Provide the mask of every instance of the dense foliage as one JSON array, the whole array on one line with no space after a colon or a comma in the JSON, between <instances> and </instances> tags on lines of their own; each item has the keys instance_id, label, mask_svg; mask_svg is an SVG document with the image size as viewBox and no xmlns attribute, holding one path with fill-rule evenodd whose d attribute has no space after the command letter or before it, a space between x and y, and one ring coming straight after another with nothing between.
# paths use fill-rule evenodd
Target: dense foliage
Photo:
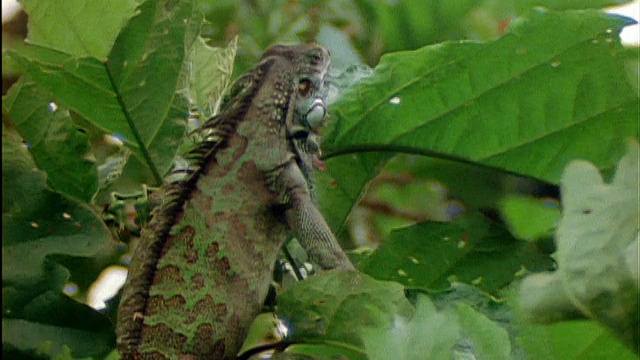
<instances>
[{"instance_id":1,"label":"dense foliage","mask_svg":"<svg viewBox=\"0 0 640 360\"><path fill-rule=\"evenodd\" d=\"M319 173L316 186L323 213L361 272L357 274L326 273L282 288L277 300L277 316L289 326L287 353L322 357L424 359L638 359L638 119L639 115L638 49L621 46L618 33L633 20L604 14L600 9L618 2L601 0L563 1L528 0L408 1L350 0L303 1L73 0L63 1L23 0L29 19L28 42L4 54L2 62L23 74L3 99L3 355L42 358L116 358L112 319L117 300L99 312L84 304L87 290L105 267L125 264L127 248L144 219L147 189L159 185L188 141L190 106L207 116L215 112L229 82L252 64L269 44L315 41L329 48L335 61L330 122L324 132L323 150L327 171ZM258 329L244 345L247 351L264 343ZM64 291L71 282L80 289L71 296ZM273 320L260 317L256 330Z\"/></svg>"}]
</instances>

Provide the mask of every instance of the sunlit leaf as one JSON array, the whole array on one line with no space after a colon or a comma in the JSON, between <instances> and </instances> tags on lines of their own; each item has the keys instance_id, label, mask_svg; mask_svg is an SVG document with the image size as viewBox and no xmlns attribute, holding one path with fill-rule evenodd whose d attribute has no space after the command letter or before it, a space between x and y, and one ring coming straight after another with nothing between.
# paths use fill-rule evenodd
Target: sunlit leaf
<instances>
[{"instance_id":1,"label":"sunlit leaf","mask_svg":"<svg viewBox=\"0 0 640 360\"><path fill-rule=\"evenodd\" d=\"M116 0L107 2L99 0L40 1L25 0L20 2L30 17L28 39L30 43L52 48L76 56L91 56L104 59L107 55L122 27L134 14L138 2L131 0Z\"/></svg>"},{"instance_id":2,"label":"sunlit leaf","mask_svg":"<svg viewBox=\"0 0 640 360\"><path fill-rule=\"evenodd\" d=\"M331 212L329 220L334 229L342 229L347 215L390 152L395 151L469 161L522 175L557 183L562 169L573 158L589 159L601 170L610 171L623 150L621 143L628 136L638 136L636 120L638 116L637 98L624 69L625 57L617 35L621 28L632 23L629 19L610 16L594 11L540 12L516 21L504 36L490 43L445 43L416 50L385 55L372 75L349 89L329 110L335 119L326 133L324 147L329 171L320 177L323 207ZM357 154L364 151L385 153Z\"/></svg>"},{"instance_id":3,"label":"sunlit leaf","mask_svg":"<svg viewBox=\"0 0 640 360\"><path fill-rule=\"evenodd\" d=\"M520 196L511 196L502 200L500 204L502 214L512 234L519 239L534 241L538 239L549 238L552 236L560 217L561 211L557 202Z\"/></svg>"}]
</instances>

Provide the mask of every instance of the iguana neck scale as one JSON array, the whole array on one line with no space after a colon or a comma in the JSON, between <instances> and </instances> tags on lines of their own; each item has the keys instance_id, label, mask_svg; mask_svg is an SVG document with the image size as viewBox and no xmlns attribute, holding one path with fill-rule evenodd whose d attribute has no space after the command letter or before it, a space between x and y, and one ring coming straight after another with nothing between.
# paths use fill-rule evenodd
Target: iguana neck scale
<instances>
[{"instance_id":1,"label":"iguana neck scale","mask_svg":"<svg viewBox=\"0 0 640 360\"><path fill-rule=\"evenodd\" d=\"M185 156L190 163L181 179L167 184L159 190L161 202L153 211L134 252L119 308L117 331L118 348L123 359L211 359L235 357L255 316L259 313L269 287L278 251L288 236L294 234L315 262L325 269L353 269L312 199L312 168L318 163L319 147L317 129L323 123L326 112L324 97L325 79L330 62L328 51L317 45L274 46L265 53L257 66L238 80L231 91L232 96L218 115L207 122L199 131L202 141Z\"/></svg>"}]
</instances>

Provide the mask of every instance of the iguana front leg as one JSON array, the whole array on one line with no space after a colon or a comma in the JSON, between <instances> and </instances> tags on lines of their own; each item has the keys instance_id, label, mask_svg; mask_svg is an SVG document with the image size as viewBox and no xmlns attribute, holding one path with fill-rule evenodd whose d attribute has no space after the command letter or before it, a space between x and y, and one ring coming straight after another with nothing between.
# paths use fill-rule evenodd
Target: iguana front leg
<instances>
[{"instance_id":1,"label":"iguana front leg","mask_svg":"<svg viewBox=\"0 0 640 360\"><path fill-rule=\"evenodd\" d=\"M337 240L313 201L307 182L301 170L295 162L291 161L282 171L279 182L282 186L287 206L286 215L287 222L302 246L307 252L312 261L324 269L332 269L355 270L353 266L339 245Z\"/></svg>"}]
</instances>

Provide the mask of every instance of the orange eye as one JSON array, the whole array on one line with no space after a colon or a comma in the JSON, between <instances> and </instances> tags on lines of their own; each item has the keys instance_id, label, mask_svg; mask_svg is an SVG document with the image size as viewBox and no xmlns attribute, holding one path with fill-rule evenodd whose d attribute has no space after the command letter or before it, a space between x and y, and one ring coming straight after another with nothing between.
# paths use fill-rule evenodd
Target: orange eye
<instances>
[{"instance_id":1,"label":"orange eye","mask_svg":"<svg viewBox=\"0 0 640 360\"><path fill-rule=\"evenodd\" d=\"M299 94L304 97L308 96L312 88L312 84L310 80L306 79L304 79L299 82L299 87L298 85L299 90Z\"/></svg>"}]
</instances>

